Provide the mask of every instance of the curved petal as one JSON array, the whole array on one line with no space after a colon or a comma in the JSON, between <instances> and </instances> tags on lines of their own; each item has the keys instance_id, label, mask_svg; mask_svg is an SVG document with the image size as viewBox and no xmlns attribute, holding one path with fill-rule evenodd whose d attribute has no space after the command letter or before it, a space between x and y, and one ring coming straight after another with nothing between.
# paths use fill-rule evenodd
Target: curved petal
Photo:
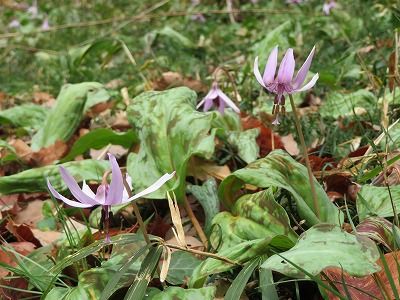
<instances>
[{"instance_id":1,"label":"curved petal","mask_svg":"<svg viewBox=\"0 0 400 300\"><path fill-rule=\"evenodd\" d=\"M105 204L108 205L119 204L121 203L124 189L123 180L122 174L116 159L114 155L110 153L108 153L109 159L111 165L112 173L111 183L110 183L108 191L106 194Z\"/></svg>"},{"instance_id":2,"label":"curved petal","mask_svg":"<svg viewBox=\"0 0 400 300\"><path fill-rule=\"evenodd\" d=\"M61 176L64 182L65 183L72 194L79 202L86 204L97 205L97 202L82 191L78 184L75 180L64 167L60 166L59 168Z\"/></svg>"},{"instance_id":3,"label":"curved petal","mask_svg":"<svg viewBox=\"0 0 400 300\"><path fill-rule=\"evenodd\" d=\"M318 73L313 76L313 77L306 85L299 89L292 91L295 92L300 92L305 91L313 87L318 79L319 79L319 75Z\"/></svg>"},{"instance_id":4,"label":"curved petal","mask_svg":"<svg viewBox=\"0 0 400 300\"><path fill-rule=\"evenodd\" d=\"M107 186L106 186L103 184L101 184L97 189L95 197L96 202L101 205L107 205L106 200L107 190Z\"/></svg>"},{"instance_id":5,"label":"curved petal","mask_svg":"<svg viewBox=\"0 0 400 300\"><path fill-rule=\"evenodd\" d=\"M87 185L85 180L83 180L82 187L82 191L87 195L92 198L95 198L95 194L88 185Z\"/></svg>"},{"instance_id":6,"label":"curved petal","mask_svg":"<svg viewBox=\"0 0 400 300\"><path fill-rule=\"evenodd\" d=\"M271 52L268 58L268 60L264 71L263 78L263 82L267 85L272 82L274 81L275 74L276 72L277 64L278 50L278 46L276 46Z\"/></svg>"},{"instance_id":7,"label":"curved petal","mask_svg":"<svg viewBox=\"0 0 400 300\"><path fill-rule=\"evenodd\" d=\"M258 63L258 55L255 59L253 69L254 74L256 78L260 85L262 85L265 89L266 87L266 86L263 81L261 74L259 70Z\"/></svg>"},{"instance_id":8,"label":"curved petal","mask_svg":"<svg viewBox=\"0 0 400 300\"><path fill-rule=\"evenodd\" d=\"M210 98L206 98L204 104L203 111L206 112L210 109L213 105L214 100Z\"/></svg>"},{"instance_id":9,"label":"curved petal","mask_svg":"<svg viewBox=\"0 0 400 300\"><path fill-rule=\"evenodd\" d=\"M170 174L169 173L165 174L149 187L135 195L123 202L124 203L137 199L153 192L157 190L166 182L173 178L175 174L175 171Z\"/></svg>"},{"instance_id":10,"label":"curved petal","mask_svg":"<svg viewBox=\"0 0 400 300\"><path fill-rule=\"evenodd\" d=\"M94 206L90 204L86 204L79 202L70 200L58 193L51 184L48 178L47 181L47 185L49 190L54 197L62 201L68 205L75 207L83 208L87 208L92 206Z\"/></svg>"},{"instance_id":11,"label":"curved petal","mask_svg":"<svg viewBox=\"0 0 400 300\"><path fill-rule=\"evenodd\" d=\"M224 93L220 90L218 91L218 95L223 102L228 106L233 109L236 113L240 113L240 110L232 100ZM221 102L220 104L220 109L221 107Z\"/></svg>"},{"instance_id":12,"label":"curved petal","mask_svg":"<svg viewBox=\"0 0 400 300\"><path fill-rule=\"evenodd\" d=\"M297 89L303 84L308 72L310 68L311 63L315 52L315 46L314 46L303 65L302 66L299 70L294 80L293 84L293 88L296 89Z\"/></svg>"},{"instance_id":13,"label":"curved petal","mask_svg":"<svg viewBox=\"0 0 400 300\"><path fill-rule=\"evenodd\" d=\"M278 83L286 83L291 82L293 77L295 65L295 62L293 54L293 50L294 49L290 48L286 51L284 58L282 60L278 71L277 78Z\"/></svg>"}]
</instances>

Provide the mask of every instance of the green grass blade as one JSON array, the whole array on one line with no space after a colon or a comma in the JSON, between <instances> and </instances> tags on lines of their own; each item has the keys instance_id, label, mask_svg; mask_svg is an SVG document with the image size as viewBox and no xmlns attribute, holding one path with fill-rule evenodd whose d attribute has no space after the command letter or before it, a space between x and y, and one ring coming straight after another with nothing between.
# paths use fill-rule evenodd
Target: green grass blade
<instances>
[{"instance_id":1,"label":"green grass blade","mask_svg":"<svg viewBox=\"0 0 400 300\"><path fill-rule=\"evenodd\" d=\"M394 296L396 300L399 300L399 296L396 285L395 284L394 279L392 275L386 260L385 256L380 252L381 259L384 270L389 282L391 288L393 292L393 296Z\"/></svg>"},{"instance_id":2,"label":"green grass blade","mask_svg":"<svg viewBox=\"0 0 400 300\"><path fill-rule=\"evenodd\" d=\"M279 299L275 285L273 278L272 271L268 269L260 268L260 287L262 295L262 300L279 300Z\"/></svg>"}]
</instances>

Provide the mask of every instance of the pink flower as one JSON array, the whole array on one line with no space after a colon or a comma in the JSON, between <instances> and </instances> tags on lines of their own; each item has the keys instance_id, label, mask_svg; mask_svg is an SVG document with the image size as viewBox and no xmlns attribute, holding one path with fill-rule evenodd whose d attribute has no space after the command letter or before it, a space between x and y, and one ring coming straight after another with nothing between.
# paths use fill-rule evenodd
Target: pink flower
<instances>
[{"instance_id":1,"label":"pink flower","mask_svg":"<svg viewBox=\"0 0 400 300\"><path fill-rule=\"evenodd\" d=\"M330 2L325 2L323 5L323 12L327 15L331 14L330 13L330 10L336 7L337 5L336 1L332 0L328 1Z\"/></svg>"},{"instance_id":2,"label":"pink flower","mask_svg":"<svg viewBox=\"0 0 400 300\"><path fill-rule=\"evenodd\" d=\"M47 16L43 21L42 26L41 24L41 29L44 30L49 30L50 28L49 22Z\"/></svg>"},{"instance_id":3,"label":"pink flower","mask_svg":"<svg viewBox=\"0 0 400 300\"><path fill-rule=\"evenodd\" d=\"M8 25L9 28L19 28L21 26L20 22L16 19L15 19L11 21Z\"/></svg>"},{"instance_id":4,"label":"pink flower","mask_svg":"<svg viewBox=\"0 0 400 300\"><path fill-rule=\"evenodd\" d=\"M312 79L308 83L303 86L305 80L311 64L315 51L315 46L314 46L303 65L299 70L294 78L293 78L295 66L295 62L292 48L289 48L286 52L280 64L277 74L276 74L278 50L276 46L269 55L263 76L261 76L258 65L258 57L256 57L254 64L254 74L258 82L262 86L268 91L275 94L274 108L273 112L276 117L276 122L280 123L277 117L279 112L279 105L283 110L285 102L284 95L287 94L291 94L308 90L314 86L319 77L318 73L314 75Z\"/></svg>"},{"instance_id":5,"label":"pink flower","mask_svg":"<svg viewBox=\"0 0 400 300\"><path fill-rule=\"evenodd\" d=\"M240 113L240 110L230 98L224 93L219 89L217 82L213 82L211 90L208 93L197 106L197 108L202 107L200 106L204 105L203 111L205 112L209 110L213 105L217 105L219 110L221 114L223 114L226 106L232 108L235 112Z\"/></svg>"}]
</instances>

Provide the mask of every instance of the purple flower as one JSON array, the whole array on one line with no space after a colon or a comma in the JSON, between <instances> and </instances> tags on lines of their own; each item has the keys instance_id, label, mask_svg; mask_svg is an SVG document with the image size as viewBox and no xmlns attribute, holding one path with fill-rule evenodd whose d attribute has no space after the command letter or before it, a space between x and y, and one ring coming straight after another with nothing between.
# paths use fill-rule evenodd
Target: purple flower
<instances>
[{"instance_id":1,"label":"purple flower","mask_svg":"<svg viewBox=\"0 0 400 300\"><path fill-rule=\"evenodd\" d=\"M47 178L47 185L52 195L56 198L71 206L82 208L86 208L98 205L102 205L105 215L106 222L108 222L108 217L110 206L127 203L151 193L157 190L166 182L172 178L175 174L175 172L165 174L149 187L135 195L129 198L128 193L124 187L122 174L115 157L110 153L108 154L111 167L112 180L110 184L106 183L102 183L97 189L95 194L84 181L81 189L75 180L64 167L60 166L60 173L62 178L72 195L79 201L73 201L68 199L56 191ZM106 241L109 241L108 231L106 233ZM130 177L126 177L129 184L131 182Z\"/></svg>"},{"instance_id":2,"label":"purple flower","mask_svg":"<svg viewBox=\"0 0 400 300\"><path fill-rule=\"evenodd\" d=\"M258 65L258 57L256 57L254 64L254 73L257 80L266 90L276 95L274 102L273 114L277 117L275 121L279 124L278 116L279 112L279 106L281 106L281 112L284 112L284 105L285 103L284 94L291 94L308 90L314 86L319 77L318 73L313 76L313 77L306 85L302 86L305 80L311 64L315 50L315 45L306 60L297 73L297 75L293 78L295 66L295 62L292 48L289 48L286 53L280 64L277 75L275 77L277 65L278 47L275 47L270 54L262 77Z\"/></svg>"},{"instance_id":3,"label":"purple flower","mask_svg":"<svg viewBox=\"0 0 400 300\"><path fill-rule=\"evenodd\" d=\"M26 11L28 13L34 18L37 17L37 16L39 12L38 5L37 7L37 2L38 1L34 0L31 6L30 5Z\"/></svg>"},{"instance_id":4,"label":"purple flower","mask_svg":"<svg viewBox=\"0 0 400 300\"><path fill-rule=\"evenodd\" d=\"M48 17L46 17L43 21L42 26L41 24L41 29L44 30L48 30L50 29L49 20L48 22Z\"/></svg>"},{"instance_id":5,"label":"purple flower","mask_svg":"<svg viewBox=\"0 0 400 300\"><path fill-rule=\"evenodd\" d=\"M224 93L219 89L217 82L213 82L211 90L208 93L197 106L197 108L201 107L204 103L204 106L203 111L205 112L209 110L214 104L218 106L218 110L219 110L221 114L223 114L226 106L228 106L234 110L235 112L240 113L240 110L230 98Z\"/></svg>"},{"instance_id":6,"label":"purple flower","mask_svg":"<svg viewBox=\"0 0 400 300\"><path fill-rule=\"evenodd\" d=\"M9 28L19 28L21 26L20 22L16 19L15 19L11 21L8 25Z\"/></svg>"},{"instance_id":7,"label":"purple flower","mask_svg":"<svg viewBox=\"0 0 400 300\"><path fill-rule=\"evenodd\" d=\"M206 21L206 20L203 14L199 13L195 14L190 16L192 17L190 17L192 21L195 21L201 23L205 23Z\"/></svg>"},{"instance_id":8,"label":"purple flower","mask_svg":"<svg viewBox=\"0 0 400 300\"><path fill-rule=\"evenodd\" d=\"M336 1L332 0L328 1L330 2L325 2L323 5L323 13L324 11L325 15L329 15L330 14L330 10L336 7L337 5Z\"/></svg>"}]
</instances>

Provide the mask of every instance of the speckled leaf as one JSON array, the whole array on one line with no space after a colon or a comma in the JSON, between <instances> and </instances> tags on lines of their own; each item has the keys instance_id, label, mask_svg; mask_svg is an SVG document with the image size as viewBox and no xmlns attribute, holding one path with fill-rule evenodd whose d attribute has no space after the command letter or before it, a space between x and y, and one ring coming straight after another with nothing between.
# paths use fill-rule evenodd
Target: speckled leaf
<instances>
[{"instance_id":1,"label":"speckled leaf","mask_svg":"<svg viewBox=\"0 0 400 300\"><path fill-rule=\"evenodd\" d=\"M205 215L205 232L209 232L211 228L211 223L214 216L220 211L219 207L220 205L217 193L217 184L215 178L210 178L204 182L202 186L190 185L187 187L188 191L192 193L199 202L203 208Z\"/></svg>"},{"instance_id":2,"label":"speckled leaf","mask_svg":"<svg viewBox=\"0 0 400 300\"><path fill-rule=\"evenodd\" d=\"M228 257L238 262L243 263L257 256L270 253L271 248L281 251L287 250L294 245L297 240L297 234L291 229L288 217L285 211L274 199L271 191L267 190L250 195L244 195L238 200L232 210L232 213L226 212L219 213L213 220L213 231L210 238L211 245L215 248L218 248L218 255ZM192 284L198 286L202 284L206 276L228 270L234 266L225 263L208 257L195 271L193 275Z\"/></svg>"},{"instance_id":3,"label":"speckled leaf","mask_svg":"<svg viewBox=\"0 0 400 300\"><path fill-rule=\"evenodd\" d=\"M184 283L186 278L191 276L194 269L200 264L201 260L196 257L192 254L184 251L176 251L172 253L171 261L169 267L167 276L166 281L172 285L180 285Z\"/></svg>"},{"instance_id":4,"label":"speckled leaf","mask_svg":"<svg viewBox=\"0 0 400 300\"><path fill-rule=\"evenodd\" d=\"M379 187L368 185L363 185L357 196L357 201L356 201L358 216L361 221L370 216L389 217L394 216L393 211L391 203L390 195L387 187ZM391 186L390 191L391 195L398 213L399 213L400 209L400 186Z\"/></svg>"},{"instance_id":5,"label":"speckled leaf","mask_svg":"<svg viewBox=\"0 0 400 300\"><path fill-rule=\"evenodd\" d=\"M56 104L48 114L46 120L41 125L41 129L32 137L32 149L36 151L44 147L47 147L54 144L57 140L68 141L78 127L86 110L96 104L109 100L110 96L102 84L95 82L83 82L85 83L73 84L68 84L63 86L57 98Z\"/></svg>"},{"instance_id":6,"label":"speckled leaf","mask_svg":"<svg viewBox=\"0 0 400 300\"><path fill-rule=\"evenodd\" d=\"M318 224L309 229L301 235L297 244L289 250L278 255L276 254L266 260L261 267L279 272L287 276L302 278L306 276L297 268L292 264L295 264L313 275L317 275L323 270L328 267L339 267L351 275L358 276L364 276L380 270L376 262L379 258L379 252L375 243L366 237L353 235L341 230L339 226L328 224Z\"/></svg>"},{"instance_id":7,"label":"speckled leaf","mask_svg":"<svg viewBox=\"0 0 400 300\"><path fill-rule=\"evenodd\" d=\"M307 171L305 166L297 162L285 152L281 150L275 150L267 156L252 163L242 169L237 170L229 176L221 183L218 193L220 198L227 207L232 207L235 202L238 192L245 184L250 184L261 188L274 187L278 187L286 190L290 192L296 202L298 212L301 218L305 219L308 225L313 225L322 222L334 224L340 224L343 220L343 213L331 202L323 189L316 179L314 179L316 190L320 214L319 218L316 216L309 184Z\"/></svg>"},{"instance_id":8,"label":"speckled leaf","mask_svg":"<svg viewBox=\"0 0 400 300\"><path fill-rule=\"evenodd\" d=\"M0 124L10 124L15 127L21 127L25 129L30 132L32 132L40 128L46 118L48 111L48 109L40 105L30 104L22 104L24 105L15 106L11 108L0 111Z\"/></svg>"},{"instance_id":9,"label":"speckled leaf","mask_svg":"<svg viewBox=\"0 0 400 300\"><path fill-rule=\"evenodd\" d=\"M364 219L361 223L357 225L356 230L359 235L364 235L377 242L383 244L387 248L392 251L395 249L395 242L393 234L393 224L387 220L383 218L379 217L371 217Z\"/></svg>"},{"instance_id":10,"label":"speckled leaf","mask_svg":"<svg viewBox=\"0 0 400 300\"><path fill-rule=\"evenodd\" d=\"M170 180L163 187L149 196L151 198L165 198L165 191L173 189L178 199L181 200L185 192L185 181L188 159L195 154L209 159L214 151L214 134L210 134L211 122L214 115L197 112L195 106L197 97L195 92L185 87L181 87L159 92L146 92L133 99L127 110L129 121L139 133L140 149L138 153L131 153L128 158L127 167L136 191L142 190L153 183L164 174L176 171L177 180Z\"/></svg>"},{"instance_id":11,"label":"speckled leaf","mask_svg":"<svg viewBox=\"0 0 400 300\"><path fill-rule=\"evenodd\" d=\"M205 287L197 289L185 289L178 287L170 287L163 291L152 295L153 296L145 297L142 299L149 300L178 300L176 299L183 300L213 300L216 291L216 287L211 286Z\"/></svg>"},{"instance_id":12,"label":"speckled leaf","mask_svg":"<svg viewBox=\"0 0 400 300\"><path fill-rule=\"evenodd\" d=\"M47 192L47 185L46 181L48 177L56 190L66 189L61 179L59 172L59 165L50 165L45 167L30 169L13 175L0 177L0 194L8 194L30 192ZM81 161L74 161L62 164L78 182L85 180L92 180L101 181L102 176L109 167L108 161L88 160L83 160Z\"/></svg>"}]
</instances>

